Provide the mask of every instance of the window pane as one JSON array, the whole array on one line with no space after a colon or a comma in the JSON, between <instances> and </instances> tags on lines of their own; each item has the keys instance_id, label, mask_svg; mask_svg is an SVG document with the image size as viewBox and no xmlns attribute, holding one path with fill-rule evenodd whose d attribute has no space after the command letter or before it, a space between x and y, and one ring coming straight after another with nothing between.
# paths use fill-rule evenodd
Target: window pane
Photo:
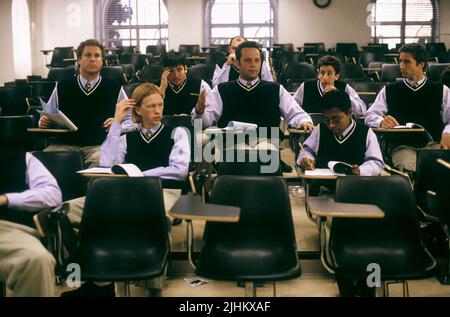
<instances>
[{"instance_id":1,"label":"window pane","mask_svg":"<svg viewBox=\"0 0 450 317\"><path fill-rule=\"evenodd\" d=\"M211 18L211 24L224 24L239 23L239 0L217 0L214 4L212 9Z\"/></svg>"},{"instance_id":2,"label":"window pane","mask_svg":"<svg viewBox=\"0 0 450 317\"><path fill-rule=\"evenodd\" d=\"M139 0L138 3L139 10L138 11L138 19L139 25L158 25L159 23L159 14L158 16L159 8L159 0Z\"/></svg>"},{"instance_id":3,"label":"window pane","mask_svg":"<svg viewBox=\"0 0 450 317\"><path fill-rule=\"evenodd\" d=\"M266 37L271 37L270 27L248 27L244 28L244 36L249 39L251 38Z\"/></svg>"},{"instance_id":4,"label":"window pane","mask_svg":"<svg viewBox=\"0 0 450 317\"><path fill-rule=\"evenodd\" d=\"M400 42L400 38L396 39L382 39L378 42L383 43L387 43L389 48L389 49L393 49L397 46L395 45Z\"/></svg>"},{"instance_id":5,"label":"window pane","mask_svg":"<svg viewBox=\"0 0 450 317\"><path fill-rule=\"evenodd\" d=\"M213 38L219 37L226 38L231 38L235 36L240 34L240 32L239 28L235 27L230 27L226 28L225 27L221 28L212 28L211 33Z\"/></svg>"},{"instance_id":6,"label":"window pane","mask_svg":"<svg viewBox=\"0 0 450 317\"><path fill-rule=\"evenodd\" d=\"M406 13L406 21L432 21L433 15L433 9L430 0L409 0L408 2L407 0Z\"/></svg>"},{"instance_id":7,"label":"window pane","mask_svg":"<svg viewBox=\"0 0 450 317\"><path fill-rule=\"evenodd\" d=\"M376 22L391 21L402 21L402 0L378 0L376 3L375 10L372 14L376 14Z\"/></svg>"},{"instance_id":8,"label":"window pane","mask_svg":"<svg viewBox=\"0 0 450 317\"><path fill-rule=\"evenodd\" d=\"M246 23L269 23L273 22L270 4L268 0L252 0L250 1L244 1L243 6L243 18Z\"/></svg>"},{"instance_id":9,"label":"window pane","mask_svg":"<svg viewBox=\"0 0 450 317\"><path fill-rule=\"evenodd\" d=\"M418 36L423 37L427 37L431 36L431 25L407 25L405 29L405 36L408 37L414 37Z\"/></svg>"},{"instance_id":10,"label":"window pane","mask_svg":"<svg viewBox=\"0 0 450 317\"><path fill-rule=\"evenodd\" d=\"M400 31L401 29L399 25L378 25L376 29L377 29L377 36L382 37L400 37Z\"/></svg>"}]
</instances>

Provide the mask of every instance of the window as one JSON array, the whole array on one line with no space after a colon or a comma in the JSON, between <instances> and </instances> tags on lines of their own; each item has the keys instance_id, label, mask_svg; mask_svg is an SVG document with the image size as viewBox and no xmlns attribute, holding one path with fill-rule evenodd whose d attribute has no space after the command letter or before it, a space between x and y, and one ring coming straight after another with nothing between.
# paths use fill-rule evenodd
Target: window
<instances>
[{"instance_id":1,"label":"window","mask_svg":"<svg viewBox=\"0 0 450 317\"><path fill-rule=\"evenodd\" d=\"M136 46L140 52L145 52L147 45L167 44L168 36L168 14L164 0L101 0L98 2L97 13L98 26L99 32L98 37L107 47L128 46Z\"/></svg>"},{"instance_id":2,"label":"window","mask_svg":"<svg viewBox=\"0 0 450 317\"><path fill-rule=\"evenodd\" d=\"M372 35L372 41L375 43L387 43L390 48L395 48L397 43L426 42L434 42L437 36L438 26L438 4L436 0L372 0L372 13L371 17L372 21L371 27Z\"/></svg>"},{"instance_id":3,"label":"window","mask_svg":"<svg viewBox=\"0 0 450 317\"><path fill-rule=\"evenodd\" d=\"M277 39L277 0L205 0L205 28L206 32L204 40L206 44L228 44L231 37L242 35L249 40L258 41L263 47L272 45Z\"/></svg>"}]
</instances>

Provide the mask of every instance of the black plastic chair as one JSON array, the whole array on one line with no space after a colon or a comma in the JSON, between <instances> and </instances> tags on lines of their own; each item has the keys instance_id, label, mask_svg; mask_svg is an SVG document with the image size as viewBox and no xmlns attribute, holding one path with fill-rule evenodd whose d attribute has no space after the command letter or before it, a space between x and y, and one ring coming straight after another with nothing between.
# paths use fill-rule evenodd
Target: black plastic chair
<instances>
[{"instance_id":1,"label":"black plastic chair","mask_svg":"<svg viewBox=\"0 0 450 317\"><path fill-rule=\"evenodd\" d=\"M41 161L43 165L47 168L57 181L62 193L63 201L65 201L79 197L85 196L86 190L85 181L81 175L77 171L84 169L83 158L81 152L74 151L72 152L33 152L34 156Z\"/></svg>"},{"instance_id":2,"label":"black plastic chair","mask_svg":"<svg viewBox=\"0 0 450 317\"><path fill-rule=\"evenodd\" d=\"M0 115L7 116L13 116L22 115L26 114L27 108L26 98L29 98L31 95L31 87L28 85L13 85L11 86L0 87L0 105L1 111Z\"/></svg>"},{"instance_id":3,"label":"black plastic chair","mask_svg":"<svg viewBox=\"0 0 450 317\"><path fill-rule=\"evenodd\" d=\"M170 249L168 230L160 179L155 177L132 177L128 178L96 178L89 187L80 227L78 246L68 263L78 263L81 267L81 279L97 281L139 281L161 276L168 260Z\"/></svg>"},{"instance_id":4,"label":"black plastic chair","mask_svg":"<svg viewBox=\"0 0 450 317\"><path fill-rule=\"evenodd\" d=\"M66 67L68 68L51 68L47 76L47 80L50 81L56 81L56 82L71 78L75 76L76 74L75 68L71 67Z\"/></svg>"},{"instance_id":5,"label":"black plastic chair","mask_svg":"<svg viewBox=\"0 0 450 317\"><path fill-rule=\"evenodd\" d=\"M314 53L325 52L326 50L324 43L325 42L305 42L304 44L303 53L308 54Z\"/></svg>"},{"instance_id":6,"label":"black plastic chair","mask_svg":"<svg viewBox=\"0 0 450 317\"><path fill-rule=\"evenodd\" d=\"M29 83L31 87L31 97L34 98L41 98L45 101L48 101L56 85L56 82L52 81L33 81Z\"/></svg>"},{"instance_id":7,"label":"black plastic chair","mask_svg":"<svg viewBox=\"0 0 450 317\"><path fill-rule=\"evenodd\" d=\"M383 82L395 82L398 78L402 78L403 77L401 73L399 64L388 64L384 63L386 64L382 64L381 71L381 79L379 79Z\"/></svg>"},{"instance_id":8,"label":"black plastic chair","mask_svg":"<svg viewBox=\"0 0 450 317\"><path fill-rule=\"evenodd\" d=\"M198 56L200 53L200 45L196 44L180 44L179 47L179 53L182 53L186 55L187 56Z\"/></svg>"},{"instance_id":9,"label":"black plastic chair","mask_svg":"<svg viewBox=\"0 0 450 317\"><path fill-rule=\"evenodd\" d=\"M450 63L428 63L427 66L428 70L427 71L427 76L431 81L440 82L441 80L441 76L443 72L446 68L450 66Z\"/></svg>"},{"instance_id":10,"label":"black plastic chair","mask_svg":"<svg viewBox=\"0 0 450 317\"><path fill-rule=\"evenodd\" d=\"M129 99L130 98L132 97L132 94L135 88L141 84L142 83L135 83L131 84L127 84L122 86L125 92Z\"/></svg>"},{"instance_id":11,"label":"black plastic chair","mask_svg":"<svg viewBox=\"0 0 450 317\"><path fill-rule=\"evenodd\" d=\"M148 45L146 48L146 53L149 53L153 55L158 55L165 54L166 52L166 45L164 44L160 45Z\"/></svg>"},{"instance_id":12,"label":"black plastic chair","mask_svg":"<svg viewBox=\"0 0 450 317\"><path fill-rule=\"evenodd\" d=\"M360 64L344 63L341 68L340 77L343 80L349 80L356 81L354 80L363 81L367 81L369 80L363 70Z\"/></svg>"},{"instance_id":13,"label":"black plastic chair","mask_svg":"<svg viewBox=\"0 0 450 317\"><path fill-rule=\"evenodd\" d=\"M426 48L428 52L430 57L437 59L436 61L440 63L446 63L450 62L445 43L441 42L437 42L439 43L426 43Z\"/></svg>"},{"instance_id":14,"label":"black plastic chair","mask_svg":"<svg viewBox=\"0 0 450 317\"><path fill-rule=\"evenodd\" d=\"M368 264L375 263L380 266L380 277L383 284L384 295L388 295L385 281L402 281L404 294L408 296L408 289L406 280L423 278L428 277L435 273L436 262L424 245L420 234L413 194L409 181L405 177L399 176L372 176L368 177L358 176L346 176L337 178L335 202L369 204L374 204L384 211L385 215L384 219L377 219L333 218L330 230L329 245L330 258L326 259L327 265L331 266L335 273L347 278L365 278L368 274Z\"/></svg>"},{"instance_id":15,"label":"black plastic chair","mask_svg":"<svg viewBox=\"0 0 450 317\"><path fill-rule=\"evenodd\" d=\"M133 64L136 70L142 70L144 67L149 65L150 63L146 54L133 53L133 54L128 53L120 56L119 59L121 64Z\"/></svg>"},{"instance_id":16,"label":"black plastic chair","mask_svg":"<svg viewBox=\"0 0 450 317\"><path fill-rule=\"evenodd\" d=\"M364 51L366 52L361 52L359 58L359 62L362 66L364 68L368 68L370 62L385 62L384 52L376 52Z\"/></svg>"},{"instance_id":17,"label":"black plastic chair","mask_svg":"<svg viewBox=\"0 0 450 317\"><path fill-rule=\"evenodd\" d=\"M341 53L345 58L347 63L351 61L355 63L359 56L358 48L356 43L338 43L340 42L336 43L336 52Z\"/></svg>"},{"instance_id":18,"label":"black plastic chair","mask_svg":"<svg viewBox=\"0 0 450 317\"><path fill-rule=\"evenodd\" d=\"M212 84L212 79L214 74L215 68L215 64L197 64L189 68L188 76L189 76L196 79L201 79L203 80L211 86Z\"/></svg>"},{"instance_id":19,"label":"black plastic chair","mask_svg":"<svg viewBox=\"0 0 450 317\"><path fill-rule=\"evenodd\" d=\"M389 83L381 82L375 82L365 81L363 82L349 82L349 85L354 88L354 90L358 93L360 98L365 102L368 107L374 102L380 90L388 84Z\"/></svg>"},{"instance_id":20,"label":"black plastic chair","mask_svg":"<svg viewBox=\"0 0 450 317\"><path fill-rule=\"evenodd\" d=\"M211 199L211 203L241 207L240 219L238 223L229 223L207 222L204 231L202 246L196 270L197 275L215 279L224 280L253 282L258 281L273 281L291 279L300 276L301 272L297 254L296 242L287 185L283 179L277 177L227 176L219 176L214 183ZM256 295L255 289L252 295Z\"/></svg>"},{"instance_id":21,"label":"black plastic chair","mask_svg":"<svg viewBox=\"0 0 450 317\"><path fill-rule=\"evenodd\" d=\"M144 67L140 75L140 80L143 81L151 82L156 84L160 84L159 83L161 79L161 76L164 70L163 66L159 64L152 64L152 65Z\"/></svg>"},{"instance_id":22,"label":"black plastic chair","mask_svg":"<svg viewBox=\"0 0 450 317\"><path fill-rule=\"evenodd\" d=\"M248 149L244 150L238 149L225 149L222 154L223 161L219 162L218 171L218 175L254 176L282 176L279 162L281 162L280 152L276 150L252 150ZM271 159L277 157L278 161L278 165L270 167L269 165L275 163L271 161L267 162L262 161L261 152L264 156L265 160Z\"/></svg>"},{"instance_id":23,"label":"black plastic chair","mask_svg":"<svg viewBox=\"0 0 450 317\"><path fill-rule=\"evenodd\" d=\"M9 151L27 151L32 150L33 147L31 134L26 130L33 127L33 116L29 115L24 115L22 116L0 116L0 151L4 152Z\"/></svg>"},{"instance_id":24,"label":"black plastic chair","mask_svg":"<svg viewBox=\"0 0 450 317\"><path fill-rule=\"evenodd\" d=\"M122 67L123 66L103 66L101 70L101 76L105 78L107 78L113 80L120 85L122 85L126 82Z\"/></svg>"},{"instance_id":25,"label":"black plastic chair","mask_svg":"<svg viewBox=\"0 0 450 317\"><path fill-rule=\"evenodd\" d=\"M283 81L284 85L286 83L288 79L302 80L304 81L310 79L315 79L317 76L316 69L314 65L305 62L302 62L298 63L287 63L284 70L283 71Z\"/></svg>"},{"instance_id":26,"label":"black plastic chair","mask_svg":"<svg viewBox=\"0 0 450 317\"><path fill-rule=\"evenodd\" d=\"M66 67L75 63L72 61L64 61L64 59L72 59L74 58L74 54L73 47L55 47L53 51L53 52L50 64L46 65L46 66L50 68L59 67Z\"/></svg>"}]
</instances>

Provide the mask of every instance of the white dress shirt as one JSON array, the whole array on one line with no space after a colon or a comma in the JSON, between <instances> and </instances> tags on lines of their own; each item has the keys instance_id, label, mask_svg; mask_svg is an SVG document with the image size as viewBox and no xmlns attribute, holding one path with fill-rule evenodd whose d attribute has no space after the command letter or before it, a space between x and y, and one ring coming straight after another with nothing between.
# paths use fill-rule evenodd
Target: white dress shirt
<instances>
[{"instance_id":1,"label":"white dress shirt","mask_svg":"<svg viewBox=\"0 0 450 317\"><path fill-rule=\"evenodd\" d=\"M212 84L213 88L219 84L220 83L229 81L229 74L232 66L229 64L224 63L221 69L217 64L216 66L213 77ZM261 79L267 81L274 82L274 80L269 67L265 61L263 61L261 67Z\"/></svg>"},{"instance_id":2,"label":"white dress shirt","mask_svg":"<svg viewBox=\"0 0 450 317\"><path fill-rule=\"evenodd\" d=\"M367 111L365 117L365 124L371 127L375 127L376 128L380 127L381 123L384 119L384 115L388 112L388 108L386 96L386 89L387 88L383 87L378 94L375 101L372 105ZM450 133L450 90L447 86L443 85L443 94L441 115L445 127L443 133ZM417 83L419 86L423 84L427 78L425 77ZM404 80L411 85L413 82L411 80L404 78ZM424 112L427 111L425 104L424 106Z\"/></svg>"},{"instance_id":3,"label":"white dress shirt","mask_svg":"<svg viewBox=\"0 0 450 317\"><path fill-rule=\"evenodd\" d=\"M301 123L306 122L312 123L311 117L300 107L282 85L280 85L279 94L280 103L279 106L282 116L289 126L297 128L299 127ZM192 119L202 119L203 128L207 128L218 122L222 114L223 108L223 103L217 86L215 86L210 93L206 95L205 110L203 114L199 114L193 109L191 113ZM256 78L251 82L253 86L260 84L260 79ZM247 82L240 78L238 80L245 86Z\"/></svg>"},{"instance_id":4,"label":"white dress shirt","mask_svg":"<svg viewBox=\"0 0 450 317\"><path fill-rule=\"evenodd\" d=\"M188 172L190 157L190 147L188 135L183 128L176 128L173 136L174 142L169 158L169 166L165 167L158 167L144 171L143 172L144 176L157 176L166 179L185 180ZM127 151L126 135L121 135L121 127L114 121L106 138L101 147L100 166L105 167L110 167L117 164L121 164L125 162L125 158ZM160 124L150 129L153 133L155 132L160 128L161 124ZM145 135L147 130L139 125Z\"/></svg>"},{"instance_id":5,"label":"white dress shirt","mask_svg":"<svg viewBox=\"0 0 450 317\"><path fill-rule=\"evenodd\" d=\"M56 180L43 164L34 156L30 153L26 153L26 166L25 181L29 188L29 189L19 193L6 193L5 195L8 200L8 207L14 209L30 211L37 211L48 208L60 206L62 199L62 195Z\"/></svg>"},{"instance_id":6,"label":"white dress shirt","mask_svg":"<svg viewBox=\"0 0 450 317\"><path fill-rule=\"evenodd\" d=\"M361 176L375 176L380 174L384 167L384 163L377 138L374 132L369 128L366 141L366 150L363 164L359 166ZM315 161L318 153L320 140L320 124L315 127L313 131L303 144L304 150L300 151L297 161L297 165L300 165L301 160L305 156ZM342 136L344 139L349 133L356 123L352 118L352 121L348 128L345 130Z\"/></svg>"},{"instance_id":7,"label":"white dress shirt","mask_svg":"<svg viewBox=\"0 0 450 317\"><path fill-rule=\"evenodd\" d=\"M364 102L350 85L346 84L345 88L345 92L349 95L352 107L352 111L358 116L363 116L365 113L367 108ZM304 83L302 83L293 96L296 102L303 108L304 88ZM317 80L317 86L319 90L320 95L323 95L324 89L321 84L319 80Z\"/></svg>"}]
</instances>

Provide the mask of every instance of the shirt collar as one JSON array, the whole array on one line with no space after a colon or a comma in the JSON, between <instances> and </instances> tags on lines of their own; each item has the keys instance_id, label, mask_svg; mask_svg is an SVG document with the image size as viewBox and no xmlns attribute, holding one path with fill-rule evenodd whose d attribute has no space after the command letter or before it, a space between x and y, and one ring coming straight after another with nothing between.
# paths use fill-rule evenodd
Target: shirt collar
<instances>
[{"instance_id":1,"label":"shirt collar","mask_svg":"<svg viewBox=\"0 0 450 317\"><path fill-rule=\"evenodd\" d=\"M158 124L152 128L150 128L150 131L153 133L151 134L155 134L158 130L161 127L162 123L160 123ZM149 129L145 128L141 125L140 124L140 129L145 135Z\"/></svg>"},{"instance_id":2,"label":"shirt collar","mask_svg":"<svg viewBox=\"0 0 450 317\"><path fill-rule=\"evenodd\" d=\"M352 131L353 127L356 123L353 119L354 118L351 118L351 122L349 126L343 133L339 138L343 139Z\"/></svg>"},{"instance_id":3,"label":"shirt collar","mask_svg":"<svg viewBox=\"0 0 450 317\"><path fill-rule=\"evenodd\" d=\"M417 87L422 85L425 81L428 78L425 76L423 76L423 78L417 82ZM410 85L414 87L414 83L416 83L412 80L407 78L405 78L406 82Z\"/></svg>"},{"instance_id":4,"label":"shirt collar","mask_svg":"<svg viewBox=\"0 0 450 317\"><path fill-rule=\"evenodd\" d=\"M91 83L91 87L93 87L97 84L100 79L100 75L99 75L94 79L89 81ZM85 87L87 82L88 82L88 80L87 80L81 75L79 75L80 82L83 88L84 87Z\"/></svg>"},{"instance_id":5,"label":"shirt collar","mask_svg":"<svg viewBox=\"0 0 450 317\"><path fill-rule=\"evenodd\" d=\"M251 81L250 81L253 87L254 86L260 81L260 79L258 76L257 78ZM244 86L246 86L246 85L248 81L243 79L240 76L239 79L238 79L240 83Z\"/></svg>"}]
</instances>

